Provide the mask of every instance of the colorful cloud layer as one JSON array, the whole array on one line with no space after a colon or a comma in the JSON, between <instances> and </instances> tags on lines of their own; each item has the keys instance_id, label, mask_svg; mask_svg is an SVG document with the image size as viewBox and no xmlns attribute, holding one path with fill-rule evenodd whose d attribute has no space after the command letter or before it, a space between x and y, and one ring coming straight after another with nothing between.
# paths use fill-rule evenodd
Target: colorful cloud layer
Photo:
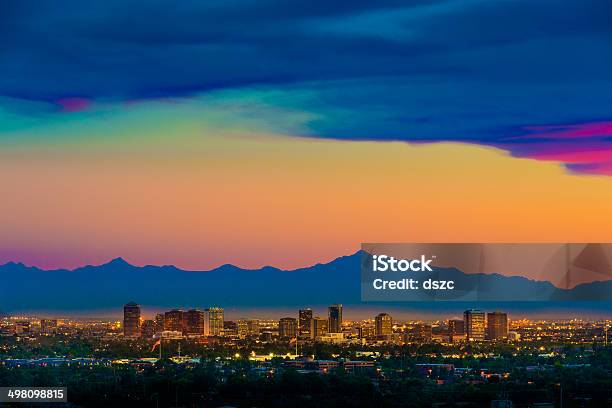
<instances>
[{"instance_id":1,"label":"colorful cloud layer","mask_svg":"<svg viewBox=\"0 0 612 408\"><path fill-rule=\"evenodd\" d=\"M492 2L484 0L452 1L309 1L298 4L276 0L213 2L187 1L157 1L144 6L139 2L111 0L93 5L75 0L47 3L27 0L3 2L0 12L0 94L4 110L0 133L31 122L58 121L49 115L79 112L104 104L191 97L221 91L234 91L238 101L299 112L311 118L298 136L360 140L393 140L417 142L453 141L499 147L521 157L557 161L578 173L611 174L612 168L610 128L612 99L611 3L607 1L532 1ZM279 133L296 135L276 123L279 116L263 118ZM255 91L265 96L265 100L249 101L243 97ZM19 118L19 125L8 118L16 112L34 119Z\"/></svg>"},{"instance_id":2,"label":"colorful cloud layer","mask_svg":"<svg viewBox=\"0 0 612 408\"><path fill-rule=\"evenodd\" d=\"M612 177L591 177L612 174L612 23L612 3L605 1L490 1L486 0L330 1L231 0L220 2L108 0L104 2L4 0L0 8L0 261L20 261L46 267L74 267L122 256L136 264L174 264L189 269L207 269L229 262L252 268L267 264L295 268L355 251L361 242L505 242L609 242L612 229Z\"/></svg>"},{"instance_id":3,"label":"colorful cloud layer","mask_svg":"<svg viewBox=\"0 0 612 408\"><path fill-rule=\"evenodd\" d=\"M318 117L265 105L270 95L242 94L242 104L232 95L130 104L53 115L41 125L30 118L11 119L17 125L0 139L0 262L19 261L47 268L100 264L121 255L133 264L174 264L186 269L208 269L227 263L253 268L268 264L289 269L309 265L356 251L361 242L609 242L612 229L612 177L585 177L567 173L555 163L512 157L497 149L462 143L409 143L302 138L275 133L270 124L290 131L289 135L301 135Z\"/></svg>"}]
</instances>

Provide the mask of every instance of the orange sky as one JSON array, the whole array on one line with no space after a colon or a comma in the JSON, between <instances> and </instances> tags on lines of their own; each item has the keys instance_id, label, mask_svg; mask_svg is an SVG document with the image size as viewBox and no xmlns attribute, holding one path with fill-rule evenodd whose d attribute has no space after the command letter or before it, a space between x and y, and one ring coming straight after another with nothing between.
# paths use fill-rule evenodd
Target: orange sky
<instances>
[{"instance_id":1,"label":"orange sky","mask_svg":"<svg viewBox=\"0 0 612 408\"><path fill-rule=\"evenodd\" d=\"M120 255L135 264L173 264L186 269L205 269L229 262L244 267L271 265L286 268L304 266L357 251L361 242L599 242L612 241L612 177L569 174L556 163L513 158L501 151L469 145L444 143L421 145L402 143L360 142L309 139L249 130L207 128L184 120L135 129L128 123L111 124L92 137L81 139L77 136L88 128L80 123L44 132L64 132L61 144L41 131L31 131L18 142L0 149L0 226L0 262L13 260L46 267L70 267L103 262Z\"/></svg>"}]
</instances>

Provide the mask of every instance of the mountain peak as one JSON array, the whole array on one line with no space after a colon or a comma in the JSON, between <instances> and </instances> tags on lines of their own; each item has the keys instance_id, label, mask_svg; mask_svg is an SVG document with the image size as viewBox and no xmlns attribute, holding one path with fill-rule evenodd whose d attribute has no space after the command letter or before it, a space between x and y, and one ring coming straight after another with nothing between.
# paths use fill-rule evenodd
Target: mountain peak
<instances>
[{"instance_id":1,"label":"mountain peak","mask_svg":"<svg viewBox=\"0 0 612 408\"><path fill-rule=\"evenodd\" d=\"M122 257L118 257L113 259L107 263L102 266L125 267L127 266L132 267L132 265L123 258Z\"/></svg>"},{"instance_id":2,"label":"mountain peak","mask_svg":"<svg viewBox=\"0 0 612 408\"><path fill-rule=\"evenodd\" d=\"M12 268L26 268L26 266L24 263L20 262L19 262L10 261L1 266Z\"/></svg>"}]
</instances>

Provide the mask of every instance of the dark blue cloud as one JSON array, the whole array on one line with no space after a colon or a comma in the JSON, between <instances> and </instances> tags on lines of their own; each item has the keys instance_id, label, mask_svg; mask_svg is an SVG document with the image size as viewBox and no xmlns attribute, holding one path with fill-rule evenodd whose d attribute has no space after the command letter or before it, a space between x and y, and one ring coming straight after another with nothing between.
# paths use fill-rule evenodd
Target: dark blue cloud
<instances>
[{"instance_id":1,"label":"dark blue cloud","mask_svg":"<svg viewBox=\"0 0 612 408\"><path fill-rule=\"evenodd\" d=\"M522 1L512 2L466 1L428 2L345 2L311 1L298 3L277 1L177 2L164 1L140 2L111 0L94 4L69 0L54 2L8 0L1 4L2 49L0 69L0 91L3 95L36 99L50 99L67 96L81 96L95 98L134 98L164 94L169 96L232 86L386 76L440 75L446 79L520 82L609 79L612 6L607 1L593 2Z\"/></svg>"},{"instance_id":2,"label":"dark blue cloud","mask_svg":"<svg viewBox=\"0 0 612 408\"><path fill-rule=\"evenodd\" d=\"M310 123L306 135L339 138L426 141L450 140L500 146L517 153L508 138L522 133L526 125L589 122L609 119L612 102L612 3L605 1L488 1L484 0L430 1L325 1L233 0L222 2L180 1L156 1L145 2L110 0L104 2L7 0L0 4L0 96L37 101L51 101L75 97L111 101L194 95L227 88L271 89L292 95L289 102L283 98L277 103L316 114L317 120Z\"/></svg>"}]
</instances>

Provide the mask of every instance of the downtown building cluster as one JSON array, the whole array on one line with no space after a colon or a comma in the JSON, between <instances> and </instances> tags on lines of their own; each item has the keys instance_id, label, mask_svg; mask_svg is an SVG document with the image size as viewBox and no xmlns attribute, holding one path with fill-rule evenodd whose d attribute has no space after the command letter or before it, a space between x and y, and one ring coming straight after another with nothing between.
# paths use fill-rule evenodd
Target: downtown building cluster
<instances>
[{"instance_id":1,"label":"downtown building cluster","mask_svg":"<svg viewBox=\"0 0 612 408\"><path fill-rule=\"evenodd\" d=\"M406 324L396 323L389 313L379 313L373 319L357 322L343 320L343 304L331 304L323 316L316 315L311 308L300 309L295 317L283 317L273 322L268 321L264 324L256 319L225 320L224 309L219 307L211 307L204 310L192 309L185 311L177 309L157 314L154 319L142 319L141 306L131 301L123 307L123 333L125 338L176 338L215 337L245 338L256 336L266 341L274 340L308 342L319 342L340 344L345 343L384 342L393 343L424 342L437 341L441 342L518 340L519 334L509 331L508 314L501 312L488 312L472 309L463 312L463 319L450 319L440 324L434 325L422 322Z\"/></svg>"},{"instance_id":2,"label":"downtown building cluster","mask_svg":"<svg viewBox=\"0 0 612 408\"><path fill-rule=\"evenodd\" d=\"M192 309L185 311L179 309L175 309L162 313L156 314L155 319L142 319L140 306L134 302L130 302L124 305L123 312L123 333L125 337L134 338L142 337L147 338L160 337L173 338L207 336L219 336L223 335L225 328L224 313L224 309L219 307L211 307L204 310Z\"/></svg>"},{"instance_id":3,"label":"downtown building cluster","mask_svg":"<svg viewBox=\"0 0 612 408\"><path fill-rule=\"evenodd\" d=\"M299 343L324 342L362 345L420 343L450 343L492 341L505 341L515 344L561 343L570 344L608 343L609 320L558 319L538 320L517 318L510 321L506 313L471 310L465 311L460 318L421 320L395 320L387 313L381 313L369 319L354 320L339 317L339 307L332 307L331 322L329 310L321 317L308 308L296 312L296 317L284 317L280 319L256 318L228 320L219 308L187 311L173 310L155 315L148 319L143 318L139 305L130 305L124 312L124 319L38 317L22 315L0 317L0 337L17 337L33 339L40 337L53 336L98 339L105 341L128 338L154 339L162 337L170 339L185 339L194 338L209 344L223 344L231 346L237 341L250 340L264 344L270 342L295 342ZM340 332L329 332L336 324L340 324Z\"/></svg>"}]
</instances>

